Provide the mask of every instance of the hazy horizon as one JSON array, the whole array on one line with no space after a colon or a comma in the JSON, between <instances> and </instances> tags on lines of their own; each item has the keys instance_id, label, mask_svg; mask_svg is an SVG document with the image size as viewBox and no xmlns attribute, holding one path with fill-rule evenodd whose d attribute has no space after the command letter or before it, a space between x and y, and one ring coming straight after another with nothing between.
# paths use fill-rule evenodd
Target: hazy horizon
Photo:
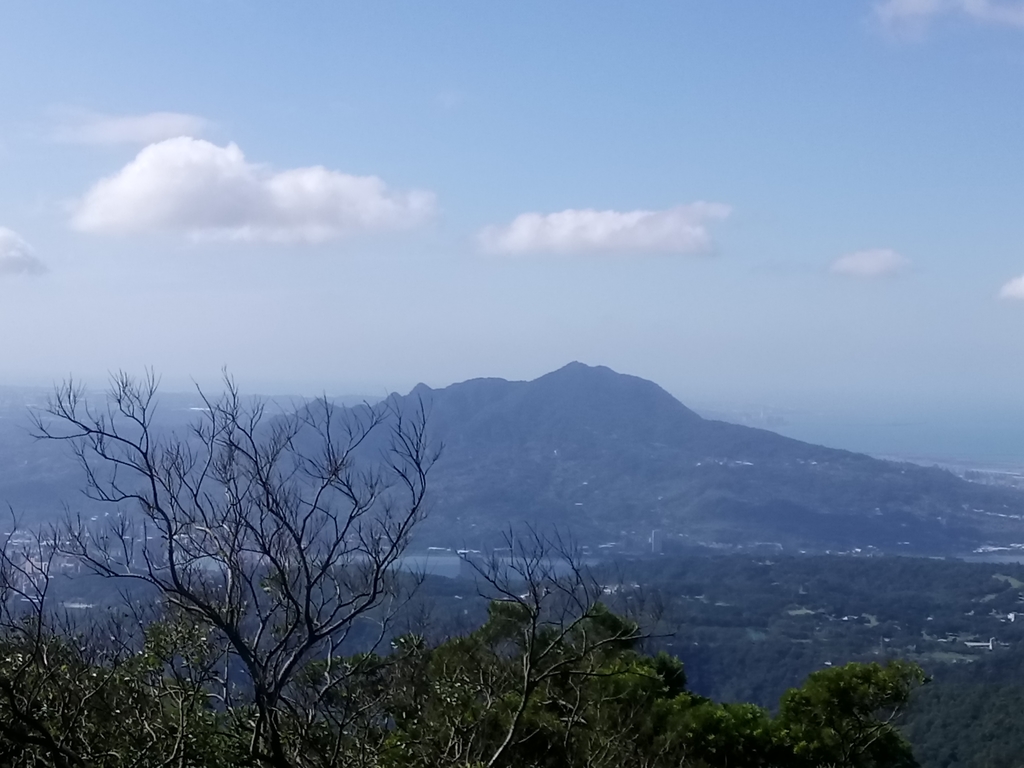
<instances>
[{"instance_id":1,"label":"hazy horizon","mask_svg":"<svg viewBox=\"0 0 1024 768\"><path fill-rule=\"evenodd\" d=\"M1017 470L1024 469L1024 404L1008 408L998 404L971 402L939 407L926 403L873 403L820 397L800 400L758 399L728 399L698 388L690 392L675 390L655 381L682 403L702 416L769 430L804 441L880 457L977 468ZM285 405L293 398L326 396L349 403L382 398L393 392L405 396L419 381L372 390L342 385L337 388L281 389L253 387L240 378L237 382L244 394L266 397ZM219 391L219 379L211 376L206 381L181 384L183 378L161 376L161 393L177 396L195 395L197 383L208 393ZM41 392L51 389L59 380L42 384L5 382L0 388L20 388ZM99 377L83 381L92 396L101 395L107 384ZM459 381L422 382L437 390ZM529 380L537 377L513 377L509 380ZM469 378L489 378L487 373ZM617 371L634 376L629 370Z\"/></svg>"},{"instance_id":2,"label":"hazy horizon","mask_svg":"<svg viewBox=\"0 0 1024 768\"><path fill-rule=\"evenodd\" d=\"M1024 365L1024 6L1014 1L919 3L896 0L714 4L654 2L639 8L602 3L412 6L316 3L302 9L191 1L161 6L103 0L92 4L7 4L0 30L0 383L45 386L67 375L102 382L108 370L156 368L170 390L215 384L223 365L251 392L377 394L486 376L529 380L575 359L653 380L682 400L841 414L847 440L867 446L852 422L907 413L938 428L943 418L980 423L1020 411ZM956 428L967 444L985 441Z\"/></svg>"}]
</instances>

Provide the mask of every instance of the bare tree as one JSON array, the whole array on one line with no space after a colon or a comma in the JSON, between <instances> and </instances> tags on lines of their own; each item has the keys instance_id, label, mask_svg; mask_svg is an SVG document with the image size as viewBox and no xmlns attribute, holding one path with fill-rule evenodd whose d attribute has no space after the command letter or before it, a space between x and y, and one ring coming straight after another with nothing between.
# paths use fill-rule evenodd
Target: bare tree
<instances>
[{"instance_id":1,"label":"bare tree","mask_svg":"<svg viewBox=\"0 0 1024 768\"><path fill-rule=\"evenodd\" d=\"M53 559L52 549L44 547L39 536L16 542L17 522L12 513L12 529L0 543L0 634L3 646L0 656L0 735L2 742L0 756L13 763L16 757L14 750L36 749L48 757L58 766L82 765L79 755L67 744L67 734L56 731L39 714L40 704L47 691L46 680L52 673L49 662L51 638L44 620L43 608L49 583L48 571Z\"/></svg>"},{"instance_id":2,"label":"bare tree","mask_svg":"<svg viewBox=\"0 0 1024 768\"><path fill-rule=\"evenodd\" d=\"M187 714L206 707L201 685L183 686L163 678L168 664L152 655L143 655L143 626L124 622L125 616L103 615L94 621L78 622L52 603L55 567L61 563L51 541L39 532L18 531L16 520L11 531L0 542L0 762L14 766L46 764L61 766L85 766L115 761L123 766L170 764L183 755ZM169 709L178 712L178 719L154 717L154 712ZM153 631L157 626L150 624L144 630Z\"/></svg>"},{"instance_id":3,"label":"bare tree","mask_svg":"<svg viewBox=\"0 0 1024 768\"><path fill-rule=\"evenodd\" d=\"M619 660L645 636L637 621L616 616L603 603L613 597L590 571L579 551L564 539L528 530L506 537L506 547L481 560L470 557L469 562L477 571L480 596L489 602L489 618L481 628L431 648L416 638L405 638L410 666L395 675L394 698L388 707L394 718L394 746L412 766L471 765L489 766L559 764L560 754L570 765L577 732L587 727L585 720L595 712L596 701L608 695L601 682L621 678L627 671Z\"/></svg>"},{"instance_id":4,"label":"bare tree","mask_svg":"<svg viewBox=\"0 0 1024 768\"><path fill-rule=\"evenodd\" d=\"M72 381L57 388L47 407L35 416L35 431L40 438L67 441L85 473L88 498L114 506L113 513L97 522L71 515L55 534L55 551L77 559L95 573L156 587L166 608L194 623L224 658L216 693L233 712L252 712L244 724L251 761L281 767L305 764L289 730L294 723L315 721L323 699L341 690L359 669L341 660L346 639L365 626L379 642L403 590L396 566L424 509L427 476L440 451L428 442L424 404L407 415L395 399L353 409L337 409L323 397L288 413L271 415L263 401L242 399L233 380L225 378L225 393L216 399L203 394L202 418L184 435L162 432L154 425L158 386L152 373L139 380L123 373L114 377L104 405L95 407Z\"/></svg>"},{"instance_id":5,"label":"bare tree","mask_svg":"<svg viewBox=\"0 0 1024 768\"><path fill-rule=\"evenodd\" d=\"M645 637L638 623L630 620L623 621L608 612L602 601L605 591L589 571L579 550L561 536L546 537L531 528L517 536L510 532L506 537L508 557L495 553L484 567L476 568L483 584L482 594L519 621L519 631L509 639L520 661L518 674L513 686L516 702L502 737L486 760L488 768L506 763L516 744L528 741L532 734L522 727L523 717L532 701L539 697L563 709L566 741L570 737L585 705L582 681L606 674L602 669L603 649L633 645Z\"/></svg>"}]
</instances>

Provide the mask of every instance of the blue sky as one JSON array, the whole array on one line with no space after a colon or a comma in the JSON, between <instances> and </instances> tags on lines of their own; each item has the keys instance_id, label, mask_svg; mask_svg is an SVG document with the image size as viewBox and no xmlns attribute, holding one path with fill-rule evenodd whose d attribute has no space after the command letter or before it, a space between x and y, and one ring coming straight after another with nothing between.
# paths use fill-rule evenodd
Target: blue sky
<instances>
[{"instance_id":1,"label":"blue sky","mask_svg":"<svg viewBox=\"0 0 1024 768\"><path fill-rule=\"evenodd\" d=\"M1024 191L1024 3L990 0L665 2L365 3L96 2L7 2L0 9L0 352L4 383L45 383L70 373L99 380L111 369L154 366L171 386L213 381L225 364L247 389L274 392L377 392L488 375L528 379L576 359L652 378L685 400L943 409L968 402L1018 409L1024 380L1024 280Z\"/></svg>"}]
</instances>

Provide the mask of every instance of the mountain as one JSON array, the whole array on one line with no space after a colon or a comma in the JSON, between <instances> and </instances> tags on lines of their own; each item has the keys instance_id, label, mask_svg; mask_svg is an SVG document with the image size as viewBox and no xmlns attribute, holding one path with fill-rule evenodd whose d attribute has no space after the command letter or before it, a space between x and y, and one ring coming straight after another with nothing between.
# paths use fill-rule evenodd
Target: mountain
<instances>
[{"instance_id":1,"label":"mountain","mask_svg":"<svg viewBox=\"0 0 1024 768\"><path fill-rule=\"evenodd\" d=\"M612 543L636 551L647 548L653 529L666 550L694 546L822 551L877 548L881 551L914 554L964 554L979 546L1024 542L1024 493L968 482L940 469L879 460L864 455L807 444L768 431L702 418L654 383L605 368L572 363L531 382L477 379L434 390L421 384L404 396L390 396L396 406L415 409L421 401L429 410L429 432L445 449L430 478L430 512L417 531L417 545L480 548L494 545L510 525L558 526L589 547ZM83 478L66 445L31 440L26 404L45 401L45 393L0 390L0 511L9 505L23 524L36 524L62 516L64 504L89 517L109 510L91 504L82 495ZM195 396L162 395L157 428L188 435L183 426L197 417ZM375 457L381 445L368 443L366 450ZM345 401L336 401L334 408L350 410Z\"/></svg>"},{"instance_id":2,"label":"mountain","mask_svg":"<svg viewBox=\"0 0 1024 768\"><path fill-rule=\"evenodd\" d=\"M642 548L655 528L666 547L692 545L747 547L759 544L814 551L874 547L887 552L960 554L980 545L1019 542L1024 495L1011 490L969 483L942 469L893 462L801 442L768 431L701 418L656 384L604 368L573 363L528 383L479 378L436 390L421 384L395 403L409 408L420 400L430 411L430 432L444 444L444 453L431 479L433 506L420 532L423 543L441 546L485 544L511 523L566 527L584 544L617 543Z\"/></svg>"}]
</instances>

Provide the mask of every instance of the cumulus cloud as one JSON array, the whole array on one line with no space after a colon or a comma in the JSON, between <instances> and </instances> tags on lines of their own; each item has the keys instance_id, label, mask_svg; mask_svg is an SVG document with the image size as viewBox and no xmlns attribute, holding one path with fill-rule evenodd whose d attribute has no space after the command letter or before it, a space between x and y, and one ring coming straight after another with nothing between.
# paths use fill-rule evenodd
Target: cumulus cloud
<instances>
[{"instance_id":1,"label":"cumulus cloud","mask_svg":"<svg viewBox=\"0 0 1024 768\"><path fill-rule=\"evenodd\" d=\"M196 239L317 243L363 231L401 229L417 225L434 213L434 194L422 191L395 192L377 177L348 175L317 166L274 172L262 165L250 163L235 143L222 147L200 139L181 137L146 146L135 159L113 176L98 181L77 204L71 224L82 232L117 235L158 232L180 233Z\"/></svg>"},{"instance_id":2,"label":"cumulus cloud","mask_svg":"<svg viewBox=\"0 0 1024 768\"><path fill-rule=\"evenodd\" d=\"M1012 279L1003 285L999 292L999 297L1004 299L1019 300L1024 300L1024 275Z\"/></svg>"},{"instance_id":3,"label":"cumulus cloud","mask_svg":"<svg viewBox=\"0 0 1024 768\"><path fill-rule=\"evenodd\" d=\"M897 28L923 24L935 17L946 14L958 14L969 17L978 21L1024 28L1024 3L1019 0L883 0L875 5L875 14L887 26Z\"/></svg>"},{"instance_id":4,"label":"cumulus cloud","mask_svg":"<svg viewBox=\"0 0 1024 768\"><path fill-rule=\"evenodd\" d=\"M74 112L66 115L54 134L57 139L63 142L96 145L137 144L149 144L180 136L201 136L209 127L209 121L196 115L172 112L156 112L133 115L111 115L83 112Z\"/></svg>"},{"instance_id":5,"label":"cumulus cloud","mask_svg":"<svg viewBox=\"0 0 1024 768\"><path fill-rule=\"evenodd\" d=\"M34 255L33 250L21 237L11 230L0 227L0 276L19 274L40 274L46 271L44 264Z\"/></svg>"},{"instance_id":6,"label":"cumulus cloud","mask_svg":"<svg viewBox=\"0 0 1024 768\"><path fill-rule=\"evenodd\" d=\"M890 276L905 271L909 266L909 259L893 250L884 248L858 251L841 256L832 263L830 270L834 273L847 276L870 279Z\"/></svg>"},{"instance_id":7,"label":"cumulus cloud","mask_svg":"<svg viewBox=\"0 0 1024 768\"><path fill-rule=\"evenodd\" d=\"M717 203L696 202L660 211L639 210L624 212L611 210L571 209L549 214L525 213L518 216L508 225L487 227L480 232L479 239L484 250L494 253L515 254L533 252L576 253L609 251L657 252L686 254L708 252L712 246L712 239L708 229L708 223L726 218L730 212L729 206Z\"/></svg>"}]
</instances>

